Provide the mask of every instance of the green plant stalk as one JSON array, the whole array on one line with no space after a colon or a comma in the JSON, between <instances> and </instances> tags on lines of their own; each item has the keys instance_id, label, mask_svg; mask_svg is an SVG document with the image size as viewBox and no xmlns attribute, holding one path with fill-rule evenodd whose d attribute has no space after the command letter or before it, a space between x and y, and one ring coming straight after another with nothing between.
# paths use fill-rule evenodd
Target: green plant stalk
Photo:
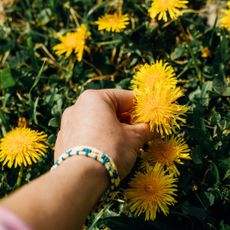
<instances>
[{"instance_id":1,"label":"green plant stalk","mask_svg":"<svg viewBox=\"0 0 230 230\"><path fill-rule=\"evenodd\" d=\"M121 40L119 39L114 40L109 41L99 42L95 43L99 46L101 46L108 45L121 43Z\"/></svg>"},{"instance_id":2,"label":"green plant stalk","mask_svg":"<svg viewBox=\"0 0 230 230\"><path fill-rule=\"evenodd\" d=\"M203 207L206 211L207 209L207 208L199 196L198 193L195 192L195 194L200 203Z\"/></svg>"},{"instance_id":3,"label":"green plant stalk","mask_svg":"<svg viewBox=\"0 0 230 230\"><path fill-rule=\"evenodd\" d=\"M20 168L19 172L18 173L17 181L16 182L16 186L15 187L17 188L21 186L22 179L23 173L23 168L24 170L23 164Z\"/></svg>"},{"instance_id":4,"label":"green plant stalk","mask_svg":"<svg viewBox=\"0 0 230 230\"><path fill-rule=\"evenodd\" d=\"M194 66L199 80L201 84L202 83L204 82L204 81L202 73L198 66L198 63L194 55L191 47L189 41L187 34L185 31L180 19L178 19L178 24L185 38L186 44L187 42L189 52L193 61Z\"/></svg>"},{"instance_id":5,"label":"green plant stalk","mask_svg":"<svg viewBox=\"0 0 230 230\"><path fill-rule=\"evenodd\" d=\"M198 78L201 83L204 83L203 77L201 72L198 66L197 60L196 59L192 51L191 47L189 43L186 44L188 44L188 48L193 61L196 72L197 72Z\"/></svg>"},{"instance_id":6,"label":"green plant stalk","mask_svg":"<svg viewBox=\"0 0 230 230\"><path fill-rule=\"evenodd\" d=\"M110 208L111 206L111 204L106 205L103 209L100 210L100 211L96 216L93 221L91 225L87 227L89 228L86 229L91 230L95 230L96 228L96 224L98 223L99 219L101 219L102 218L105 211L105 210Z\"/></svg>"}]
</instances>

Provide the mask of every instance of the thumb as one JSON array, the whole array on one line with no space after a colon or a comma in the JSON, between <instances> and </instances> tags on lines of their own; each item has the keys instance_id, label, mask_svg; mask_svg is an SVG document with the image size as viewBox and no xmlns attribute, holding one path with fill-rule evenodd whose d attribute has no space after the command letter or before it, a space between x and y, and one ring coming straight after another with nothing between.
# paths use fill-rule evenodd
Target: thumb
<instances>
[{"instance_id":1,"label":"thumb","mask_svg":"<svg viewBox=\"0 0 230 230\"><path fill-rule=\"evenodd\" d=\"M136 134L136 135L139 139L141 145L142 145L149 141L153 138L153 134L150 130L149 125L146 123L136 123L138 124L131 125L132 129Z\"/></svg>"}]
</instances>

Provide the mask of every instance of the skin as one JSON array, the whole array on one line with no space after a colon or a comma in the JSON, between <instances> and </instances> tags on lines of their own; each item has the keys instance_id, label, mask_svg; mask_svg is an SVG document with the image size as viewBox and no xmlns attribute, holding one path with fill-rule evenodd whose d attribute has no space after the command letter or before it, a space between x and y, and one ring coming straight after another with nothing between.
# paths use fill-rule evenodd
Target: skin
<instances>
[{"instance_id":1,"label":"skin","mask_svg":"<svg viewBox=\"0 0 230 230\"><path fill-rule=\"evenodd\" d=\"M6 208L14 213L18 216L33 229L45 230L56 229L81 229L84 223L86 218L92 209L97 203L104 191L109 188L109 181L107 173L102 165L95 160L82 156L69 158L53 171L47 173L30 183L26 185L2 201L0 205ZM128 111L132 108L134 99L132 91L109 89L107 90L88 90L81 94L76 103L65 110L62 117L60 130L55 145L55 160L65 151L77 145L85 145L97 148L111 157L117 167L121 179L125 178L131 170L135 162L139 148L152 137L148 125L143 123L139 124L131 125L119 122L118 115Z\"/></svg>"}]
</instances>

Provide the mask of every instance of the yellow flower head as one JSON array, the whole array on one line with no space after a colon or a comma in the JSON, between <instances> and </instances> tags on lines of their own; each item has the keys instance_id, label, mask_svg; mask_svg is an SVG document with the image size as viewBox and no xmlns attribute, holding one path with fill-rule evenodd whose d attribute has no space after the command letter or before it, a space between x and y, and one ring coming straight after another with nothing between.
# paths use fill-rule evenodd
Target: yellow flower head
<instances>
[{"instance_id":1,"label":"yellow flower head","mask_svg":"<svg viewBox=\"0 0 230 230\"><path fill-rule=\"evenodd\" d=\"M185 121L181 116L187 111L187 107L178 104L176 100L182 96L183 96L183 92L180 88L176 87L177 80L174 75L175 75L173 69L168 64L164 64L161 60L155 64L151 65L146 64L140 68L138 72L136 73L132 82L132 89L134 90L136 99L133 112L132 110L132 118L134 123L144 122L149 123L151 131L155 131L161 134L171 134L175 126L179 127L178 120L183 122Z\"/></svg>"},{"instance_id":2,"label":"yellow flower head","mask_svg":"<svg viewBox=\"0 0 230 230\"><path fill-rule=\"evenodd\" d=\"M150 164L151 165L153 165L158 162L165 166L167 166L170 172L176 175L180 175L180 174L175 164L175 163L182 164L183 164L182 160L190 160L191 158L189 153L190 151L188 146L183 139L179 137L177 138L176 138L172 136L171 138L166 138L163 140L159 138L155 139L151 142L148 150L143 156L144 161Z\"/></svg>"},{"instance_id":3,"label":"yellow flower head","mask_svg":"<svg viewBox=\"0 0 230 230\"><path fill-rule=\"evenodd\" d=\"M159 21L160 20L163 19L166 23L168 20L168 15L171 19L175 20L178 16L182 15L181 9L186 8L187 8L186 4L189 2L186 0L153 0L151 7L149 10L150 17L154 19L155 18L157 17Z\"/></svg>"},{"instance_id":4,"label":"yellow flower head","mask_svg":"<svg viewBox=\"0 0 230 230\"><path fill-rule=\"evenodd\" d=\"M90 32L88 30L86 25L84 24L83 24L78 28L77 28L76 32L69 32L64 36L60 36L59 39L61 42L62 43L58 44L55 46L53 48L57 55L61 56L59 55L65 54L65 57L68 58L71 54L73 52L77 54L77 60L80 61L82 60L83 52L86 47L85 48L86 39L90 36Z\"/></svg>"},{"instance_id":5,"label":"yellow flower head","mask_svg":"<svg viewBox=\"0 0 230 230\"><path fill-rule=\"evenodd\" d=\"M206 47L202 49L201 52L201 57L203 58L207 58L211 56L211 54L210 50Z\"/></svg>"},{"instance_id":6,"label":"yellow flower head","mask_svg":"<svg viewBox=\"0 0 230 230\"><path fill-rule=\"evenodd\" d=\"M115 14L106 14L98 19L95 23L98 25L98 30L105 30L115 32L120 32L124 30L129 23L129 18L127 14L123 15L122 15L118 13L113 13Z\"/></svg>"},{"instance_id":7,"label":"yellow flower head","mask_svg":"<svg viewBox=\"0 0 230 230\"><path fill-rule=\"evenodd\" d=\"M145 173L138 172L128 185L131 187L126 190L126 196L128 200L128 205L131 211L136 216L140 216L141 214L145 214L145 220L155 220L157 212L162 211L166 216L169 212L169 205L174 205L176 201L174 197L177 190L175 182L178 180L171 174L167 174L162 165L158 163L153 167L147 167Z\"/></svg>"},{"instance_id":8,"label":"yellow flower head","mask_svg":"<svg viewBox=\"0 0 230 230\"><path fill-rule=\"evenodd\" d=\"M136 69L137 72L134 76L132 82L131 80L133 90L140 90L148 88L156 88L158 84L158 83L162 83L162 81L164 81L164 85L175 88L177 83L177 79L175 77L175 73L173 68L167 63L163 63L163 60L158 60L160 61L156 61L156 63L152 65L147 64L143 65L139 65Z\"/></svg>"},{"instance_id":9,"label":"yellow flower head","mask_svg":"<svg viewBox=\"0 0 230 230\"><path fill-rule=\"evenodd\" d=\"M193 185L192 188L193 193L194 192L198 191L198 186L197 185Z\"/></svg>"},{"instance_id":10,"label":"yellow flower head","mask_svg":"<svg viewBox=\"0 0 230 230\"><path fill-rule=\"evenodd\" d=\"M223 10L223 14L221 18L220 19L220 26L225 28L229 30L230 30L230 2L229 0L228 5L229 9L225 10Z\"/></svg>"},{"instance_id":11,"label":"yellow flower head","mask_svg":"<svg viewBox=\"0 0 230 230\"><path fill-rule=\"evenodd\" d=\"M27 127L27 121L25 117L19 117L18 122L18 127Z\"/></svg>"},{"instance_id":12,"label":"yellow flower head","mask_svg":"<svg viewBox=\"0 0 230 230\"><path fill-rule=\"evenodd\" d=\"M0 163L1 161L4 167L5 163L10 169L14 165L15 168L23 165L25 166L30 165L34 162L35 163L40 160L41 156L44 156L47 148L45 144L47 137L45 133L32 130L28 128L24 127L17 127L11 131L6 134L0 141Z\"/></svg>"}]
</instances>

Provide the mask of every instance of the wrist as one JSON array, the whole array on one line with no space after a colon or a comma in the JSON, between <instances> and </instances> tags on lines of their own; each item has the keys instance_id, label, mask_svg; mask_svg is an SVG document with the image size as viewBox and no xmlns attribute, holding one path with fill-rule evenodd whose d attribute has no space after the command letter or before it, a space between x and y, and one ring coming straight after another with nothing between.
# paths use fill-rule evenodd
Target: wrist
<instances>
[{"instance_id":1,"label":"wrist","mask_svg":"<svg viewBox=\"0 0 230 230\"><path fill-rule=\"evenodd\" d=\"M109 186L109 178L105 169L100 163L90 158L89 158L82 156L72 156L74 157L69 157L67 160L63 161L63 163L52 172L57 171L58 174L68 176L68 180L71 180L73 184L78 184L79 182L77 178L81 175L83 179L84 178L87 179L87 183L90 183L95 184L100 187L101 187L102 192L108 188ZM93 183L96 182L98 183Z\"/></svg>"},{"instance_id":2,"label":"wrist","mask_svg":"<svg viewBox=\"0 0 230 230\"><path fill-rule=\"evenodd\" d=\"M112 190L116 188L119 184L120 182L120 178L118 173L117 168L111 157L110 157L96 148L85 146L76 146L63 153L56 161L54 165L51 169L51 171L55 169L62 164L63 161L72 157L77 157L81 156L92 159L97 162L101 164L107 172L107 174L110 179L110 187Z\"/></svg>"}]
</instances>

